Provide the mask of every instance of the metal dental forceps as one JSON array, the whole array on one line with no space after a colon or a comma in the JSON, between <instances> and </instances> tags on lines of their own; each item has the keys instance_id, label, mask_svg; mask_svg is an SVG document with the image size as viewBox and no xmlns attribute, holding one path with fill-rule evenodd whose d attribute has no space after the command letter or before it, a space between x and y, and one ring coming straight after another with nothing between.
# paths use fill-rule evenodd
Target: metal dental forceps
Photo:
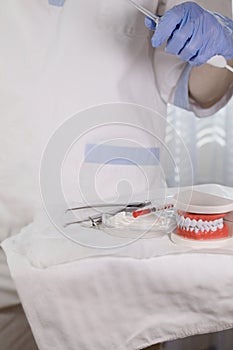
<instances>
[{"instance_id":1,"label":"metal dental forceps","mask_svg":"<svg viewBox=\"0 0 233 350\"><path fill-rule=\"evenodd\" d=\"M146 9L142 6L136 3L132 0L128 0L132 5L142 13L155 22L156 25L158 25L160 18L159 16L154 14L148 10Z\"/></svg>"},{"instance_id":2,"label":"metal dental forceps","mask_svg":"<svg viewBox=\"0 0 233 350\"><path fill-rule=\"evenodd\" d=\"M90 223L92 227L98 227L102 222L102 217L103 213L108 214L108 213L112 214L116 214L122 212L129 212L133 213L135 211L139 209L141 209L149 205L151 205L151 201L143 201L145 202L140 202L130 203L127 205L122 203L112 204L95 204L87 206L83 206L70 208L66 210L65 215L69 212L78 211L87 211L91 209L95 211L99 211L98 214L92 215L88 215L82 219L75 221L66 223L64 226L65 227L75 224ZM104 210L105 208L109 208L109 210ZM99 209L103 208L103 211Z\"/></svg>"}]
</instances>

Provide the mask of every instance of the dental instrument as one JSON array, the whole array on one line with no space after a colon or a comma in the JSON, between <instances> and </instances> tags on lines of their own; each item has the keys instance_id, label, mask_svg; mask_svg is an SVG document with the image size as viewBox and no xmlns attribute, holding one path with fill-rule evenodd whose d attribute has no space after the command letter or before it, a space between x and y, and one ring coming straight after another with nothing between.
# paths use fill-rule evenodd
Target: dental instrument
<instances>
[{"instance_id":1,"label":"dental instrument","mask_svg":"<svg viewBox=\"0 0 233 350\"><path fill-rule=\"evenodd\" d=\"M132 0L128 0L132 5L142 13L152 20L157 26L158 22L159 24L160 16L154 14L142 6L136 3Z\"/></svg>"},{"instance_id":2,"label":"dental instrument","mask_svg":"<svg viewBox=\"0 0 233 350\"><path fill-rule=\"evenodd\" d=\"M164 210L173 209L173 204L167 204L167 205L159 207L154 207L141 210L134 211L132 214L134 218L138 218L137 217L149 214L153 212L156 212Z\"/></svg>"},{"instance_id":3,"label":"dental instrument","mask_svg":"<svg viewBox=\"0 0 233 350\"><path fill-rule=\"evenodd\" d=\"M111 204L113 203L107 204L101 204L99 203L91 205L83 206L68 208L65 212L66 215L69 212L80 211L85 210L83 211L88 211L88 209L91 209L98 212L98 214L88 215L85 217L79 220L66 223L64 226L65 227L75 224L80 224L90 222L92 227L96 227L102 223L102 217L103 213L108 214L115 215L118 213L123 212L127 213L128 212L133 212L138 209L143 208L149 205L151 205L151 201L144 200L146 201L142 202L135 202L127 204L128 205L121 203ZM109 210L106 209L109 208ZM102 208L103 210L100 209Z\"/></svg>"},{"instance_id":4,"label":"dental instrument","mask_svg":"<svg viewBox=\"0 0 233 350\"><path fill-rule=\"evenodd\" d=\"M84 211L84 217L79 219L75 221L68 222L63 226L66 227L76 224L90 224L91 227L95 228L99 228L102 224L106 224L112 222L116 219L117 225L122 225L122 229L127 220L127 227L134 229L139 225L142 229L144 221L148 226L148 221L136 220L134 219L155 212L159 212L159 215L163 215L163 225L172 212L170 211L174 212L173 208L173 204L171 204L171 200L174 196L166 196L166 202L164 205L164 198L156 198L156 200L151 201L147 200L140 202L129 203L128 205L122 204L96 204L76 207L70 208L65 211L65 214L76 211L80 212ZM93 214L89 215L88 210L94 210ZM149 220L156 221L156 217ZM165 213L169 211L169 213Z\"/></svg>"},{"instance_id":5,"label":"dental instrument","mask_svg":"<svg viewBox=\"0 0 233 350\"><path fill-rule=\"evenodd\" d=\"M139 202L129 203L128 205L122 204L124 203L108 204L101 204L99 203L91 205L76 207L68 208L65 212L78 210L85 209L94 208L98 208L103 207L101 208L112 207L124 207L124 209L137 208L142 208L152 203L149 201L145 201L143 202Z\"/></svg>"}]
</instances>

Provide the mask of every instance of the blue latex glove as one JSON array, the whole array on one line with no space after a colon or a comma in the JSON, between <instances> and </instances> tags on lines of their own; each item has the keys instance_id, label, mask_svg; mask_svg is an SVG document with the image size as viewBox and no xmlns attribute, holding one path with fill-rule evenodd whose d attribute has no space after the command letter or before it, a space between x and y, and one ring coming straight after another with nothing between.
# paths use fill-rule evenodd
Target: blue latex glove
<instances>
[{"instance_id":1,"label":"blue latex glove","mask_svg":"<svg viewBox=\"0 0 233 350\"><path fill-rule=\"evenodd\" d=\"M152 47L158 47L164 43L167 39L166 52L177 55L180 59L188 62L192 65L198 66L206 62L207 60L216 55L222 55L228 60L233 58L233 21L219 14L208 11L193 2L185 2L167 11L161 19L157 27L156 27L154 22L148 18L146 18L145 23L148 28L155 30L155 32L152 38Z\"/></svg>"}]
</instances>

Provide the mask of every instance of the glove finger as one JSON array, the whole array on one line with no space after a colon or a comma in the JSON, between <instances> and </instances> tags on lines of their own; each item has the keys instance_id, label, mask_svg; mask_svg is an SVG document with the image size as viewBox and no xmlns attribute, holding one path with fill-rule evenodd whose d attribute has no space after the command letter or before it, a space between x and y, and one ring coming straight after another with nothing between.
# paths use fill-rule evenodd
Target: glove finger
<instances>
[{"instance_id":1,"label":"glove finger","mask_svg":"<svg viewBox=\"0 0 233 350\"><path fill-rule=\"evenodd\" d=\"M159 22L151 41L153 47L157 47L161 46L163 42L170 38L173 33L174 30L179 27L183 19L184 13L184 11L182 11L183 7L179 8L180 6L178 5L167 11L164 15Z\"/></svg>"},{"instance_id":2,"label":"glove finger","mask_svg":"<svg viewBox=\"0 0 233 350\"><path fill-rule=\"evenodd\" d=\"M195 45L191 42L193 41L191 39L187 44L181 51L178 56L181 60L186 61L193 65L200 65L199 61L200 49L199 45Z\"/></svg>"},{"instance_id":3,"label":"glove finger","mask_svg":"<svg viewBox=\"0 0 233 350\"><path fill-rule=\"evenodd\" d=\"M174 31L172 35L168 40L166 47L166 52L173 54L178 55L184 50L189 43L192 37L194 31L194 27L190 22L187 26L187 24L181 25L178 29ZM189 56L191 57L194 55L192 54Z\"/></svg>"},{"instance_id":4,"label":"glove finger","mask_svg":"<svg viewBox=\"0 0 233 350\"><path fill-rule=\"evenodd\" d=\"M147 17L145 17L145 25L148 29L155 30L156 26L156 23L151 19Z\"/></svg>"},{"instance_id":5,"label":"glove finger","mask_svg":"<svg viewBox=\"0 0 233 350\"><path fill-rule=\"evenodd\" d=\"M187 61L192 65L198 66L204 63L210 58L214 55L215 55L213 42L211 40L207 41L209 42L203 41L200 42L194 34L187 44L182 50L179 55L180 59Z\"/></svg>"},{"instance_id":6,"label":"glove finger","mask_svg":"<svg viewBox=\"0 0 233 350\"><path fill-rule=\"evenodd\" d=\"M205 49L207 48L202 48L198 51L197 51L196 55L190 58L188 62L192 65L195 66L199 66L205 63L212 57L216 54L214 52L211 48Z\"/></svg>"}]
</instances>

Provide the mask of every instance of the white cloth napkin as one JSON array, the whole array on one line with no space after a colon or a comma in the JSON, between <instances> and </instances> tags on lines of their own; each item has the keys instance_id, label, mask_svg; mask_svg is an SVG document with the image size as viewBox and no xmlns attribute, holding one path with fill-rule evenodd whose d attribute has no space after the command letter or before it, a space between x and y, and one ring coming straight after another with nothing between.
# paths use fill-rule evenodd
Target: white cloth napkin
<instances>
[{"instance_id":1,"label":"white cloth napkin","mask_svg":"<svg viewBox=\"0 0 233 350\"><path fill-rule=\"evenodd\" d=\"M212 249L198 250L173 244L168 235L147 239L139 239L133 243L124 245L120 248L108 249L93 249L76 244L63 236L46 220L39 216L35 222L27 227L18 235L3 242L2 246L6 253L11 272L38 345L41 350L54 349L58 350L95 349L108 350L139 349L155 343L185 337L191 335L217 331L233 327L233 306L232 299L233 281L232 277L233 257L233 247L232 243L220 249ZM80 235L87 235L90 242L105 244L110 236L118 244L124 244L127 239L112 237L105 233L96 230L80 228Z\"/></svg>"}]
</instances>

